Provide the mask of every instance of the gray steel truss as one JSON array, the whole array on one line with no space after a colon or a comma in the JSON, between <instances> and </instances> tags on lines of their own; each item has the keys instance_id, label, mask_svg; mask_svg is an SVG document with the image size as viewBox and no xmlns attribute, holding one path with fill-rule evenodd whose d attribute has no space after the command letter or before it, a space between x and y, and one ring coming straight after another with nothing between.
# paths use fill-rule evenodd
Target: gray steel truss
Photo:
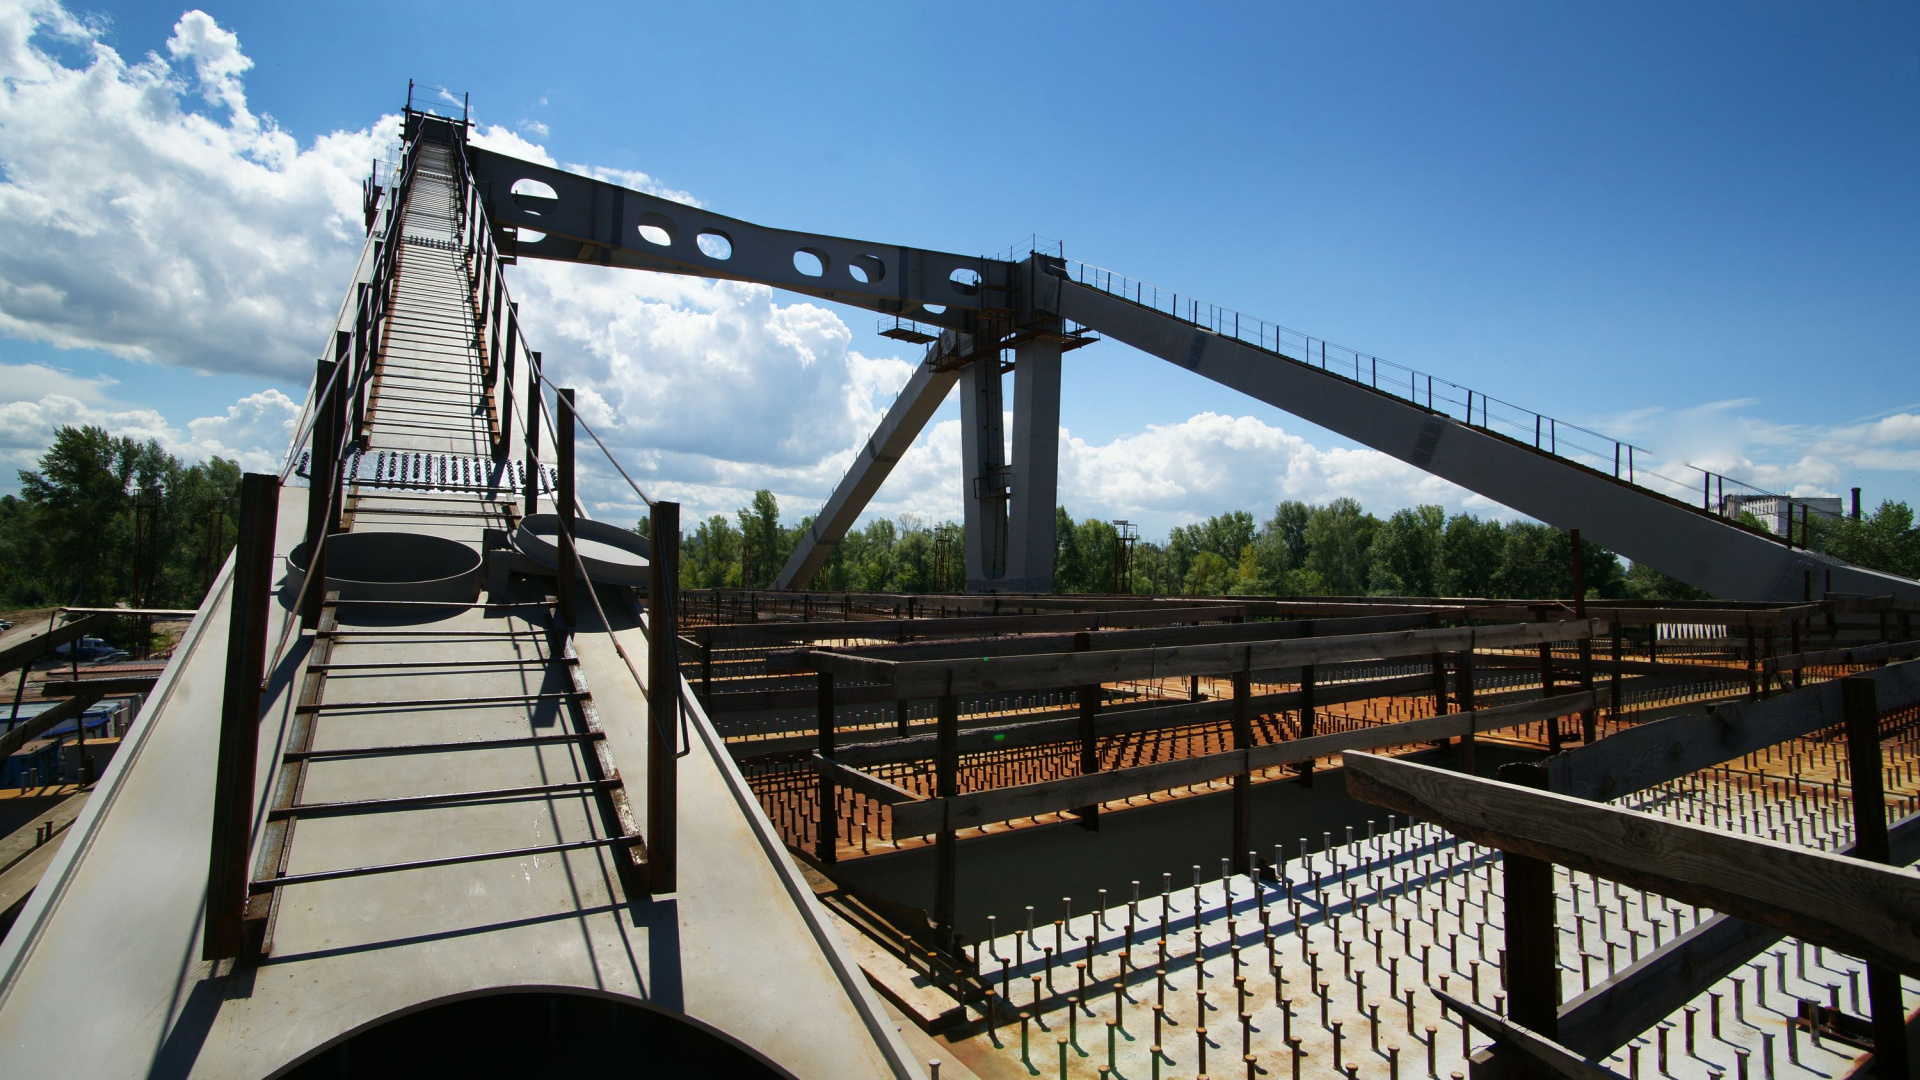
<instances>
[{"instance_id":1,"label":"gray steel truss","mask_svg":"<svg viewBox=\"0 0 1920 1080\"><path fill-rule=\"evenodd\" d=\"M1725 599L1787 601L1836 593L1920 597L1920 583L1790 547L1778 538L1284 355L1066 279L1056 260L1037 254L1017 263L767 228L562 170L475 149L470 151L478 189L502 236L502 249L521 256L752 281L952 328L928 353L774 583L777 588L805 587L956 382L962 387L966 570L969 591L1051 591L1061 350L1085 342L1058 329L1077 323L1389 455L1558 528L1581 528L1584 537ZM1012 461L1004 451L999 352L1015 349L1016 394ZM976 350L974 340L995 342L991 350Z\"/></svg>"},{"instance_id":2,"label":"gray steel truss","mask_svg":"<svg viewBox=\"0 0 1920 1080\"><path fill-rule=\"evenodd\" d=\"M472 147L469 151L473 175L487 212L503 234L498 238L503 254L754 282L947 327L971 329L969 315L1009 310L1018 263L765 227L589 177ZM540 234L538 238L519 236L518 229Z\"/></svg>"}]
</instances>

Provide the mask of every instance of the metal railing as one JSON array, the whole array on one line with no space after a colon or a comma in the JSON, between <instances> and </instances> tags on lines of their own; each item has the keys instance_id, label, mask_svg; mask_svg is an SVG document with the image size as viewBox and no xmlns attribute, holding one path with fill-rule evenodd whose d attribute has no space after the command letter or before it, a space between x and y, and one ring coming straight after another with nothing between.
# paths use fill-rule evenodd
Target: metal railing
<instances>
[{"instance_id":1,"label":"metal railing","mask_svg":"<svg viewBox=\"0 0 1920 1080\"><path fill-rule=\"evenodd\" d=\"M450 90L437 85L419 84L409 79L407 107L408 111L430 115L463 123L469 120L469 95L463 92L457 100L458 113L454 112L456 100Z\"/></svg>"},{"instance_id":2,"label":"metal railing","mask_svg":"<svg viewBox=\"0 0 1920 1080\"><path fill-rule=\"evenodd\" d=\"M1077 260L1063 260L1066 277L1076 283L1156 311L1287 360L1306 365L1531 448L1750 529L1740 521L1739 508L1755 499L1780 499L1805 516L1839 517L1832 511L1695 465L1661 462L1645 447L1506 401L1456 382L1303 332ZM1063 245L1037 236L1028 245L1017 245L996 257L1014 261L1033 251L1058 258ZM1763 527L1752 530L1792 544L1793 529L1782 536Z\"/></svg>"}]
</instances>

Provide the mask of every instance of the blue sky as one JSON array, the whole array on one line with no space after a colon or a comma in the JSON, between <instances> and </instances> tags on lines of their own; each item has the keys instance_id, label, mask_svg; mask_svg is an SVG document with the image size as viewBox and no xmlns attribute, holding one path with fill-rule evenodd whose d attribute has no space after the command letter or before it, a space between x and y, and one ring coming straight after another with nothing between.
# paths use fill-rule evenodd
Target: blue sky
<instances>
[{"instance_id":1,"label":"blue sky","mask_svg":"<svg viewBox=\"0 0 1920 1080\"><path fill-rule=\"evenodd\" d=\"M1064 240L1069 255L1452 378L1516 402L1775 487L1920 500L1920 380L1914 377L1920 306L1920 12L1899 4L1260 4L1192 10L1133 4L953 5L213 5L203 8L253 63L242 78L247 105L305 148L332 132L361 132L401 104L409 76L472 93L477 115L565 162L640 172L719 211L765 223L968 252L992 252L1034 232ZM1129 501L1115 457L1260 473L1267 454L1335 453L1350 444L1156 360L1103 344L1070 356L1062 425L1089 449L1062 493L1071 510L1168 524L1289 494L1325 499L1349 487L1376 511L1424 497L1487 513L1494 508L1383 469L1361 475L1328 465L1306 486L1177 477L1171 496ZM86 347L55 348L24 319L0 339L0 361L116 378L114 399L155 409L178 429L270 385L297 399L296 360L275 358L195 378L191 327L136 362ZM820 499L838 470L728 450L678 478L695 510L719 508L766 463L791 504ZM127 63L169 47L181 6L72 6ZM886 507L936 513L959 485L929 462ZM872 316L840 308L847 355L915 358L872 333ZM637 286L652 311L739 303ZM810 433L828 456L864 437L851 423ZM1258 423L1252 442L1192 420L1211 413ZM526 284L528 296L568 295L558 278ZM45 46L78 67L86 43ZM650 432L635 428L623 444L646 458ZM225 115L188 86L184 107ZM621 366L580 362L617 382ZM555 350L574 342L555 315ZM1185 423L1181 439L1148 434Z\"/></svg>"}]
</instances>

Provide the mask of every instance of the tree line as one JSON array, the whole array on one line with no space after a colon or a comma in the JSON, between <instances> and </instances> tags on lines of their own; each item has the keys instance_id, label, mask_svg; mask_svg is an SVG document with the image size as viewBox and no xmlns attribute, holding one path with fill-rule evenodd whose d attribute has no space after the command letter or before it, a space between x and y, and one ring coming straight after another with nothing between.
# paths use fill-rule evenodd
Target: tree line
<instances>
[{"instance_id":1,"label":"tree line","mask_svg":"<svg viewBox=\"0 0 1920 1080\"><path fill-rule=\"evenodd\" d=\"M1380 518L1346 497L1324 504L1284 501L1264 521L1241 509L1173 529L1163 541L1123 538L1114 523L1056 511L1056 592L1158 595L1384 595L1518 598L1570 596L1573 588L1569 534L1544 525L1482 518L1423 504ZM152 440L140 441L91 427L61 427L35 469L19 471L20 494L0 497L0 605L104 606L139 599L152 606L196 607L233 545L240 468L227 459L187 465ZM904 515L849 531L810 585L826 591L925 593L964 590L963 526ZM785 526L774 494L763 489L733 515L714 515L696 523L682 543L681 578L685 587L768 587L813 521ZM1908 504L1889 500L1861 519L1814 519L1807 545L1862 566L1920 579L1920 533ZM1630 564L1596 544L1582 543L1582 561L1589 595L1607 598L1692 599L1705 595L1642 564Z\"/></svg>"},{"instance_id":2,"label":"tree line","mask_svg":"<svg viewBox=\"0 0 1920 1080\"><path fill-rule=\"evenodd\" d=\"M237 462L217 458L188 465L151 440L143 442L93 426L62 426L34 469L18 471L20 494L0 497L0 603L11 608L49 605L106 606L135 599L153 607L196 608L236 540L235 512L241 472Z\"/></svg>"},{"instance_id":3,"label":"tree line","mask_svg":"<svg viewBox=\"0 0 1920 1080\"><path fill-rule=\"evenodd\" d=\"M1498 520L1421 505L1378 518L1347 497L1324 504L1282 501L1264 521L1241 509L1173 529L1163 542L1124 538L1113 522L1090 518L1076 522L1064 507L1056 509L1056 593L1132 593L1146 595L1444 596L1504 598L1568 597L1574 588L1571 540L1568 532L1532 522ZM931 523L906 515L848 531L810 587L826 591L915 593L964 590L964 530L957 522ZM777 499L764 489L731 517L716 514L702 521L682 540L681 579L684 587L768 587L813 521L810 516L791 527L781 525ZM1920 530L1907 503L1888 501L1868 517L1814 520L1808 546L1865 567L1920 578ZM1595 598L1706 599L1708 595L1645 564L1634 564L1597 545L1582 541L1581 560L1588 595Z\"/></svg>"}]
</instances>

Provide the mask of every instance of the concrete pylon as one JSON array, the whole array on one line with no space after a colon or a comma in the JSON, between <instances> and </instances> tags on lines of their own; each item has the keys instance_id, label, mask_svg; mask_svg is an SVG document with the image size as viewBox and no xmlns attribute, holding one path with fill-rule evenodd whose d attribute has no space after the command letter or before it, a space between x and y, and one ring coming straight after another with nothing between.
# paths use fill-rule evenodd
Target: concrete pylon
<instances>
[{"instance_id":1,"label":"concrete pylon","mask_svg":"<svg viewBox=\"0 0 1920 1080\"><path fill-rule=\"evenodd\" d=\"M969 362L960 372L967 587L969 592L1049 592L1053 589L1062 342L1052 337L1029 340L1016 346L1011 463L1004 436L1003 384L998 353Z\"/></svg>"},{"instance_id":2,"label":"concrete pylon","mask_svg":"<svg viewBox=\"0 0 1920 1080\"><path fill-rule=\"evenodd\" d=\"M1063 345L1058 339L1044 338L1022 342L1016 350L1010 505L1005 584L1006 591L1045 593L1053 591L1055 567L1055 531Z\"/></svg>"},{"instance_id":3,"label":"concrete pylon","mask_svg":"<svg viewBox=\"0 0 1920 1080\"><path fill-rule=\"evenodd\" d=\"M1006 588L1009 469L1005 461L1002 382L998 349L969 362L960 370L959 387L961 411L966 583L970 593L1002 591Z\"/></svg>"}]
</instances>

